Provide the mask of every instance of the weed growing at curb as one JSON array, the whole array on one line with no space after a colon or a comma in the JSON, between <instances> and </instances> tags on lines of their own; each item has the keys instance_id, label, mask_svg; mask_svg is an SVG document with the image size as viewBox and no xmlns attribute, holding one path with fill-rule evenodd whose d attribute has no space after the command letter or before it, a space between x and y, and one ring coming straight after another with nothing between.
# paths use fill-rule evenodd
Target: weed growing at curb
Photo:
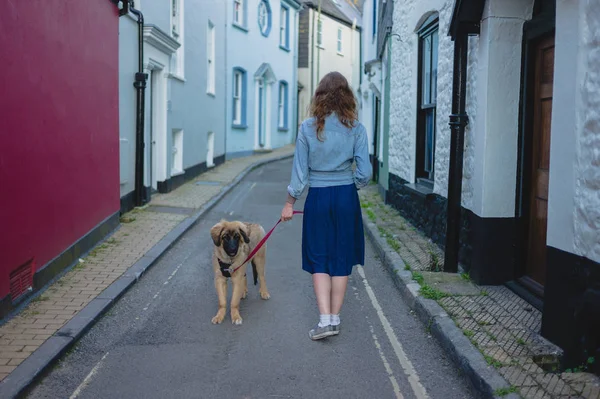
<instances>
[{"instance_id":1,"label":"weed growing at curb","mask_svg":"<svg viewBox=\"0 0 600 399\"><path fill-rule=\"evenodd\" d=\"M512 393L516 393L517 391L517 387L513 385L512 385L508 388L501 388L497 389L494 391L494 395L497 396L503 397L508 395Z\"/></svg>"},{"instance_id":2,"label":"weed growing at curb","mask_svg":"<svg viewBox=\"0 0 600 399\"><path fill-rule=\"evenodd\" d=\"M411 269L410 265L409 265L405 263L404 270L408 271L412 270Z\"/></svg>"},{"instance_id":3,"label":"weed growing at curb","mask_svg":"<svg viewBox=\"0 0 600 399\"><path fill-rule=\"evenodd\" d=\"M484 358L488 364L492 366L497 369L502 367L503 365L501 361L496 360L490 356L486 355L484 355Z\"/></svg>"},{"instance_id":4,"label":"weed growing at curb","mask_svg":"<svg viewBox=\"0 0 600 399\"><path fill-rule=\"evenodd\" d=\"M386 237L386 240L389 246L397 252L398 252L400 248L400 244L392 237L388 237L390 236Z\"/></svg>"},{"instance_id":5,"label":"weed growing at curb","mask_svg":"<svg viewBox=\"0 0 600 399\"><path fill-rule=\"evenodd\" d=\"M462 279L469 282L471 281L470 275L467 271L467 273L462 272L464 273L461 273L461 275Z\"/></svg>"},{"instance_id":6,"label":"weed growing at curb","mask_svg":"<svg viewBox=\"0 0 600 399\"><path fill-rule=\"evenodd\" d=\"M448 294L447 294L427 285L422 285L420 289L420 293L424 298L428 299L432 299L437 301L448 296Z\"/></svg>"},{"instance_id":7,"label":"weed growing at curb","mask_svg":"<svg viewBox=\"0 0 600 399\"><path fill-rule=\"evenodd\" d=\"M471 338L476 334L473 331L469 330L463 330L464 335L469 338Z\"/></svg>"},{"instance_id":8,"label":"weed growing at curb","mask_svg":"<svg viewBox=\"0 0 600 399\"><path fill-rule=\"evenodd\" d=\"M369 209L366 209L366 213L370 221L374 222L376 221L376 217L373 211Z\"/></svg>"},{"instance_id":9,"label":"weed growing at curb","mask_svg":"<svg viewBox=\"0 0 600 399\"><path fill-rule=\"evenodd\" d=\"M424 278L422 274L418 272L412 272L412 279L418 283L419 285L423 285L424 281Z\"/></svg>"}]
</instances>

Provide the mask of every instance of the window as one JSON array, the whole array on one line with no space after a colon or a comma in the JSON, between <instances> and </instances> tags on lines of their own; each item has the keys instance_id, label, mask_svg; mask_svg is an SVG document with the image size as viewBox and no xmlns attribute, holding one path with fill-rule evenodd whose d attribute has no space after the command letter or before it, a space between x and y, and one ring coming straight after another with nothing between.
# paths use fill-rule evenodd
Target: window
<instances>
[{"instance_id":1,"label":"window","mask_svg":"<svg viewBox=\"0 0 600 399\"><path fill-rule=\"evenodd\" d=\"M343 47L342 44L343 31L341 27L338 27L337 36L337 50L338 54L342 54Z\"/></svg>"},{"instance_id":2,"label":"window","mask_svg":"<svg viewBox=\"0 0 600 399\"><path fill-rule=\"evenodd\" d=\"M278 119L278 126L280 130L287 130L288 126L288 112L287 108L288 100L288 85L286 81L281 81L279 85Z\"/></svg>"},{"instance_id":3,"label":"window","mask_svg":"<svg viewBox=\"0 0 600 399\"><path fill-rule=\"evenodd\" d=\"M179 129L173 129L172 134L172 153L171 172L171 176L178 175L184 173L183 166L183 130Z\"/></svg>"},{"instance_id":4,"label":"window","mask_svg":"<svg viewBox=\"0 0 600 399\"><path fill-rule=\"evenodd\" d=\"M178 38L179 36L179 16L180 12L179 7L179 0L172 0L172 33L173 37Z\"/></svg>"},{"instance_id":5,"label":"window","mask_svg":"<svg viewBox=\"0 0 600 399\"><path fill-rule=\"evenodd\" d=\"M419 32L419 76L418 99L417 144L417 165L416 170L417 174L417 178L425 179L433 183L434 177L434 166L436 131L437 74L438 54L438 20L436 14L427 20Z\"/></svg>"},{"instance_id":6,"label":"window","mask_svg":"<svg viewBox=\"0 0 600 399\"><path fill-rule=\"evenodd\" d=\"M269 4L267 0L261 0L258 7L258 22L261 33L265 37L269 35L271 27L271 9Z\"/></svg>"},{"instance_id":7,"label":"window","mask_svg":"<svg viewBox=\"0 0 600 399\"><path fill-rule=\"evenodd\" d=\"M245 127L246 119L246 112L245 108L246 96L246 71L240 68L234 68L233 79L233 125L236 127Z\"/></svg>"},{"instance_id":8,"label":"window","mask_svg":"<svg viewBox=\"0 0 600 399\"><path fill-rule=\"evenodd\" d=\"M171 0L171 27L172 37L180 43L180 47L177 49L176 53L172 55L171 60L172 74L182 79L184 75L184 36L183 32L184 28L183 23L183 14L184 10L183 5L183 0Z\"/></svg>"},{"instance_id":9,"label":"window","mask_svg":"<svg viewBox=\"0 0 600 399\"><path fill-rule=\"evenodd\" d=\"M375 37L377 30L377 8L377 4L378 0L374 0L373 3L373 19L372 23L373 27L372 32L373 38Z\"/></svg>"},{"instance_id":10,"label":"window","mask_svg":"<svg viewBox=\"0 0 600 399\"><path fill-rule=\"evenodd\" d=\"M317 46L322 46L323 43L322 38L322 21L323 20L319 19L317 25Z\"/></svg>"},{"instance_id":11,"label":"window","mask_svg":"<svg viewBox=\"0 0 600 399\"><path fill-rule=\"evenodd\" d=\"M280 47L285 49L289 49L289 10L287 7L281 6L280 15Z\"/></svg>"},{"instance_id":12,"label":"window","mask_svg":"<svg viewBox=\"0 0 600 399\"><path fill-rule=\"evenodd\" d=\"M245 0L234 0L234 13L233 20L234 24L236 24L240 26L245 26Z\"/></svg>"},{"instance_id":13,"label":"window","mask_svg":"<svg viewBox=\"0 0 600 399\"><path fill-rule=\"evenodd\" d=\"M208 21L207 38L207 93L214 95L215 93L215 31L215 27L212 22Z\"/></svg>"}]
</instances>

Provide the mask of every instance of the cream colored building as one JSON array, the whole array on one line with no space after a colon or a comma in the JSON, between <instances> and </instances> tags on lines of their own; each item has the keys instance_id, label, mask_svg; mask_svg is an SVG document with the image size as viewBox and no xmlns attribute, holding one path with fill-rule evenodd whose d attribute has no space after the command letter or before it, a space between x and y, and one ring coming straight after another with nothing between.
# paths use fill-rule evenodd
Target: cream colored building
<instances>
[{"instance_id":1,"label":"cream colored building","mask_svg":"<svg viewBox=\"0 0 600 399\"><path fill-rule=\"evenodd\" d=\"M299 125L307 116L311 98L321 78L330 72L337 71L343 74L348 80L356 94L360 86L360 63L361 15L353 0L309 0L303 2L303 8L300 13L299 34L298 76L299 84L298 111L298 121Z\"/></svg>"}]
</instances>

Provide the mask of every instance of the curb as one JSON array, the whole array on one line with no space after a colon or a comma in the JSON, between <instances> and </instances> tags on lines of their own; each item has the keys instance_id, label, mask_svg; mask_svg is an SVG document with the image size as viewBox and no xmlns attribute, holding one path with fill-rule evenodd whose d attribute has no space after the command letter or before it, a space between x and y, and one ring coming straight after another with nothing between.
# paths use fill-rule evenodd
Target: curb
<instances>
[{"instance_id":1,"label":"curb","mask_svg":"<svg viewBox=\"0 0 600 399\"><path fill-rule=\"evenodd\" d=\"M412 280L412 272L404 269L405 265L399 254L388 245L385 239L381 237L376 225L369 221L363 214L363 222L366 234L374 246L377 254L388 271L406 303L415 311L422 323L429 327L433 336L437 339L445 351L466 375L475 391L484 398L500 398L493 393L499 389L512 387L492 366L488 365L483 356L479 351L468 339L444 310L436 301L419 296L419 284ZM518 399L519 395L513 393L502 397L506 399Z\"/></svg>"},{"instance_id":2,"label":"curb","mask_svg":"<svg viewBox=\"0 0 600 399\"><path fill-rule=\"evenodd\" d=\"M15 398L25 393L37 379L45 371L89 330L100 318L103 314L109 310L127 290L135 284L146 271L150 269L162 256L171 247L227 194L235 187L252 171L261 166L293 157L293 153L253 163L243 171L230 183L222 188L220 192L205 204L197 211L174 228L116 280L91 301L68 322L44 343L0 383L0 398Z\"/></svg>"}]
</instances>

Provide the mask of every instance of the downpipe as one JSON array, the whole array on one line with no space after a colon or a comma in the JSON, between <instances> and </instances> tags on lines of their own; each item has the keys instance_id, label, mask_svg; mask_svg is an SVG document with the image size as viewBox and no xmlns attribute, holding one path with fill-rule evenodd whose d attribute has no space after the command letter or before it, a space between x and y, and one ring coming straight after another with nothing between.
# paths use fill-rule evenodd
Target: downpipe
<instances>
[{"instance_id":1,"label":"downpipe","mask_svg":"<svg viewBox=\"0 0 600 399\"><path fill-rule=\"evenodd\" d=\"M144 73L143 66L143 38L144 18L142 12L134 8L132 1L129 11L137 17L138 31L138 71L135 75L135 79L133 84L137 91L136 100L137 106L136 115L135 177L134 202L136 207L144 205L148 200L144 193L144 153L145 145L144 141L145 119L145 91L147 83L148 74Z\"/></svg>"}]
</instances>

